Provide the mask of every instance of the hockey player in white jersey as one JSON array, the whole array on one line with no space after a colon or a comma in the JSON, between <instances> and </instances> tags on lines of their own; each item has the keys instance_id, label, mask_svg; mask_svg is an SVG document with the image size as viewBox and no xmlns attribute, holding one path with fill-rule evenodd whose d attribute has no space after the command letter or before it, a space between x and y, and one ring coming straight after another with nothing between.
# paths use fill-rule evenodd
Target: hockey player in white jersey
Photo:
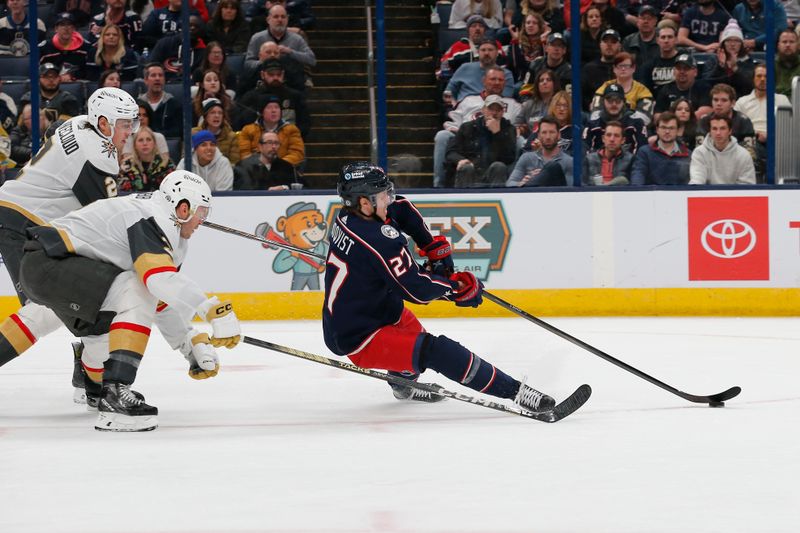
<instances>
[{"instance_id":1,"label":"hockey player in white jersey","mask_svg":"<svg viewBox=\"0 0 800 533\"><path fill-rule=\"evenodd\" d=\"M206 182L192 172L176 171L166 177L157 192L102 200L54 220L50 224L27 229L29 237L20 266L20 283L24 293L33 301L51 308L73 333L85 339L84 361L96 368L105 368L96 429L119 431L144 431L157 427L157 408L147 404L142 397L130 390L146 347L159 300L166 303L175 315L184 318L185 331L190 331L189 321L195 314L209 322L214 332L209 345L233 348L240 340L240 327L230 303L206 295L188 278L178 271L187 251L189 238L207 216L210 208L211 194ZM196 356L198 366L216 373L216 355L212 349ZM9 343L6 347L15 351L13 336L0 340ZM17 341L24 332L20 327L16 333ZM7 355L0 350L0 358Z\"/></svg>"}]
</instances>

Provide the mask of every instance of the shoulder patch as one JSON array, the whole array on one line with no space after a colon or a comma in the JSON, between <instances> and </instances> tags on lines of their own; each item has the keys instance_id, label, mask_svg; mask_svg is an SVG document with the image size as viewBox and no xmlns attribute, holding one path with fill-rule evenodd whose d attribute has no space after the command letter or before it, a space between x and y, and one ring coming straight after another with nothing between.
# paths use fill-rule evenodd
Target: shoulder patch
<instances>
[{"instance_id":1,"label":"shoulder patch","mask_svg":"<svg viewBox=\"0 0 800 533\"><path fill-rule=\"evenodd\" d=\"M382 225L381 230L382 234L387 238L394 239L399 238L400 234L397 229L390 225Z\"/></svg>"}]
</instances>

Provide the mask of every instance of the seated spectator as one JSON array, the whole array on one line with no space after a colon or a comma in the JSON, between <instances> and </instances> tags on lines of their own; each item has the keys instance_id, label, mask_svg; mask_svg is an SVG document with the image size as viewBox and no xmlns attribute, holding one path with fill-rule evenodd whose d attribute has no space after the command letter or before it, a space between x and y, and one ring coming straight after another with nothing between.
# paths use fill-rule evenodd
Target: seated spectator
<instances>
[{"instance_id":1,"label":"seated spectator","mask_svg":"<svg viewBox=\"0 0 800 533\"><path fill-rule=\"evenodd\" d=\"M151 63L144 67L144 83L146 87L146 92L139 95L138 100L150 110L150 128L168 137L176 138L181 136L182 129L182 109L180 104L175 100L171 94L164 91L165 78L164 67L157 63Z\"/></svg>"},{"instance_id":2,"label":"seated spectator","mask_svg":"<svg viewBox=\"0 0 800 533\"><path fill-rule=\"evenodd\" d=\"M677 140L678 120L670 111L661 114L656 123L656 140L650 144L643 147L638 151L634 159L631 180L631 185L686 185L689 181L691 151Z\"/></svg>"},{"instance_id":3,"label":"seated spectator","mask_svg":"<svg viewBox=\"0 0 800 533\"><path fill-rule=\"evenodd\" d=\"M701 118L698 123L698 136L704 138L709 131L711 116L724 116L731 119L732 129L731 133L742 146L755 158L755 132L752 123L749 118L735 110L736 94L734 89L729 85L722 83L716 85L711 89L712 113ZM702 139L698 138L698 144L702 143Z\"/></svg>"},{"instance_id":4,"label":"seated spectator","mask_svg":"<svg viewBox=\"0 0 800 533\"><path fill-rule=\"evenodd\" d=\"M638 31L625 37L623 41L623 50L631 54L634 58L637 69L642 67L658 57L660 52L656 37L656 29L658 21L658 10L651 5L645 4L641 4L636 19L636 24Z\"/></svg>"},{"instance_id":5,"label":"seated spectator","mask_svg":"<svg viewBox=\"0 0 800 533\"><path fill-rule=\"evenodd\" d=\"M32 116L30 103L27 103L23 108L18 122L15 127L10 130L9 137L11 146L10 153L10 158L15 162L18 167L22 167L30 160L32 152ZM43 137L45 132L49 125L43 109L40 109L40 120L39 124L40 140L39 146L43 145L44 141Z\"/></svg>"},{"instance_id":6,"label":"seated spectator","mask_svg":"<svg viewBox=\"0 0 800 533\"><path fill-rule=\"evenodd\" d=\"M499 29L503 23L503 12L500 0L454 0L451 10L448 26L449 29L462 29L468 27L468 19L474 16L481 16L487 26L493 29Z\"/></svg>"},{"instance_id":7,"label":"seated spectator","mask_svg":"<svg viewBox=\"0 0 800 533\"><path fill-rule=\"evenodd\" d=\"M265 61L270 60L276 60L280 62L283 67L284 77L284 83L290 88L299 92L304 92L306 89L305 81L306 77L303 66L295 60L287 56L282 56L279 45L272 41L265 41L260 47L258 56L259 62L255 64L255 69L250 67L254 64L245 65L242 72L238 89L238 93L242 95L253 89L257 88L262 81L261 76L261 69Z\"/></svg>"},{"instance_id":8,"label":"seated spectator","mask_svg":"<svg viewBox=\"0 0 800 533\"><path fill-rule=\"evenodd\" d=\"M207 27L208 39L220 43L226 53L245 53L251 33L243 14L238 0L221 0L217 6ZM236 87L234 85L228 84L228 86Z\"/></svg>"},{"instance_id":9,"label":"seated spectator","mask_svg":"<svg viewBox=\"0 0 800 533\"><path fill-rule=\"evenodd\" d=\"M65 120L81 113L81 103L70 93L60 89L61 79L60 74L60 69L55 65L51 63L44 63L39 68L40 109L48 108L54 111L54 115L52 119L48 118L52 123L57 119ZM31 94L29 90L20 98L22 105L31 101Z\"/></svg>"},{"instance_id":10,"label":"seated spectator","mask_svg":"<svg viewBox=\"0 0 800 533\"><path fill-rule=\"evenodd\" d=\"M698 52L714 53L719 46L719 38L720 34L727 24L730 17L723 8L717 6L715 0L699 0L696 5L693 5L684 11L680 20L680 28L678 32L678 45L693 48Z\"/></svg>"},{"instance_id":11,"label":"seated spectator","mask_svg":"<svg viewBox=\"0 0 800 533\"><path fill-rule=\"evenodd\" d=\"M602 100L606 87L613 84L619 85L625 92L625 99L629 108L633 111L635 116L642 119L646 125L651 123L654 103L652 94L648 88L632 78L636 68L633 56L626 52L620 52L613 61L615 78L601 85L595 93L592 103L591 110L597 112L602 108Z\"/></svg>"},{"instance_id":12,"label":"seated spectator","mask_svg":"<svg viewBox=\"0 0 800 533\"><path fill-rule=\"evenodd\" d=\"M504 104L501 96L491 95L485 99L482 115L474 120L463 123L448 146L446 159L455 175L455 188L472 187L503 187L509 175L509 169L516 157L516 130L507 119L503 118Z\"/></svg>"},{"instance_id":13,"label":"seated spectator","mask_svg":"<svg viewBox=\"0 0 800 533\"><path fill-rule=\"evenodd\" d=\"M218 148L223 155L230 161L231 165L236 165L240 160L240 148L236 133L232 129L228 121L224 106L220 100L213 98L209 98L202 103L201 118L198 126L192 129L193 134L203 129L208 131L215 135Z\"/></svg>"},{"instance_id":14,"label":"seated spectator","mask_svg":"<svg viewBox=\"0 0 800 533\"><path fill-rule=\"evenodd\" d=\"M86 79L97 82L101 73L106 70L113 69L119 71L122 81L133 81L138 69L138 58L135 52L130 48L126 47L125 39L120 28L113 23L109 23L102 27L96 48L91 49L86 63Z\"/></svg>"},{"instance_id":15,"label":"seated spectator","mask_svg":"<svg viewBox=\"0 0 800 533\"><path fill-rule=\"evenodd\" d=\"M121 88L122 82L120 77L120 73L115 69L109 69L102 72L99 76L97 88L102 88L106 87Z\"/></svg>"},{"instance_id":16,"label":"seated spectator","mask_svg":"<svg viewBox=\"0 0 800 533\"><path fill-rule=\"evenodd\" d=\"M233 106L231 98L221 81L217 71L213 70L208 70L203 73L202 82L198 82L192 102L194 123L197 124L197 122L202 116L204 112L203 108L208 99L215 99L220 102L226 116L231 112Z\"/></svg>"},{"instance_id":17,"label":"seated spectator","mask_svg":"<svg viewBox=\"0 0 800 533\"><path fill-rule=\"evenodd\" d=\"M272 41L279 45L282 56L290 57L306 67L313 67L316 63L316 58L312 50L301 36L288 30L288 16L285 8L278 3L271 6L267 18L267 29L252 35L248 44L245 65L255 70L258 60L258 54L261 44L266 41Z\"/></svg>"},{"instance_id":18,"label":"seated spectator","mask_svg":"<svg viewBox=\"0 0 800 533\"><path fill-rule=\"evenodd\" d=\"M70 14L76 26L82 27L90 23L94 15L102 11L102 4L101 0L55 0L54 5L54 12L60 14Z\"/></svg>"},{"instance_id":19,"label":"seated spectator","mask_svg":"<svg viewBox=\"0 0 800 533\"><path fill-rule=\"evenodd\" d=\"M612 29L607 29L601 34L600 43L600 49L601 53L599 59L591 62L584 65L581 72L582 102L582 109L586 110L590 109L594 95L598 88L604 83L615 78L614 65L614 61L617 55L621 53L622 46L620 37L617 31ZM571 77L571 70L569 74Z\"/></svg>"},{"instance_id":20,"label":"seated spectator","mask_svg":"<svg viewBox=\"0 0 800 533\"><path fill-rule=\"evenodd\" d=\"M468 96L480 93L483 88L483 78L487 70L491 67L497 67L498 50L496 41L486 39L479 44L479 61L462 64L455 73L448 83L443 94L445 104L454 107L459 101ZM505 83L503 96L512 97L514 88L514 83L512 73L504 68L505 78Z\"/></svg>"},{"instance_id":21,"label":"seated spectator","mask_svg":"<svg viewBox=\"0 0 800 533\"><path fill-rule=\"evenodd\" d=\"M208 70L212 70L216 72L220 81L225 88L231 98L235 98L236 92L238 85L238 75L231 70L226 63L226 53L222 46L219 42L213 41L207 44L199 67L193 71L192 79L195 84L202 82L204 75Z\"/></svg>"},{"instance_id":22,"label":"seated spectator","mask_svg":"<svg viewBox=\"0 0 800 533\"><path fill-rule=\"evenodd\" d=\"M766 145L767 135L767 88L766 84L767 76L767 69L765 64L761 63L755 67L753 81L754 88L751 93L740 98L736 102L734 106L734 111L748 117L752 124L758 143L762 145ZM776 108L782 105L791 107L791 101L784 95L779 93L774 95Z\"/></svg>"},{"instance_id":23,"label":"seated spectator","mask_svg":"<svg viewBox=\"0 0 800 533\"><path fill-rule=\"evenodd\" d=\"M616 31L623 37L627 36L635 31L635 27L627 23L624 13L611 4L610 0L592 0L591 5L598 7L602 14L604 25Z\"/></svg>"},{"instance_id":24,"label":"seated spectator","mask_svg":"<svg viewBox=\"0 0 800 533\"><path fill-rule=\"evenodd\" d=\"M623 125L615 120L607 123L602 137L603 147L596 151L586 154L583 163L582 182L584 186L605 186L626 185L630 184L631 169L633 161L633 155L623 147Z\"/></svg>"},{"instance_id":25,"label":"seated spectator","mask_svg":"<svg viewBox=\"0 0 800 533\"><path fill-rule=\"evenodd\" d=\"M240 146L240 157L244 158L258 151L261 134L265 131L277 132L280 141L278 156L282 159L297 167L303 163L305 158L305 146L299 129L294 125L283 120L281 116L281 103L277 97L271 95L263 105L261 116L256 122L246 125L238 135Z\"/></svg>"},{"instance_id":26,"label":"seated spectator","mask_svg":"<svg viewBox=\"0 0 800 533\"><path fill-rule=\"evenodd\" d=\"M193 11L197 11L198 15L200 16L204 23L209 21L210 17L206 4L206 0L189 0L189 4L191 5ZM170 4L170 0L151 0L155 9L163 8L168 6Z\"/></svg>"},{"instance_id":27,"label":"seated spectator","mask_svg":"<svg viewBox=\"0 0 800 533\"><path fill-rule=\"evenodd\" d=\"M517 129L518 140L523 142L530 134L536 124L547 114L553 97L561 88L558 79L552 71L545 69L540 71L534 81L531 93L531 97L522 104L520 112L515 118L510 118L506 116Z\"/></svg>"},{"instance_id":28,"label":"seated spectator","mask_svg":"<svg viewBox=\"0 0 800 533\"><path fill-rule=\"evenodd\" d=\"M599 8L592 6L582 13L580 29L581 31L581 62L584 64L594 61L600 58L600 37L605 28L603 24L602 15Z\"/></svg>"},{"instance_id":29,"label":"seated spectator","mask_svg":"<svg viewBox=\"0 0 800 533\"><path fill-rule=\"evenodd\" d=\"M263 109L264 103L271 98L276 97L280 103L282 111L281 115L284 121L297 126L300 130L302 136L306 137L310 133L311 119L307 109L305 97L302 93L286 86L284 79L284 73L282 63L278 60L273 59L264 61L261 65L261 84L245 94L238 101L236 117L233 125L238 128L242 127L246 124L256 120L257 114L254 110Z\"/></svg>"},{"instance_id":30,"label":"seated spectator","mask_svg":"<svg viewBox=\"0 0 800 533\"><path fill-rule=\"evenodd\" d=\"M488 96L493 95L501 96L504 91L505 83L505 71L502 67L494 66L487 69L483 79L483 90L480 94L469 96L461 100L456 108L449 113L450 120L444 123L444 129L436 133L434 141L434 153L433 157L434 175L433 187L445 187L446 181L445 160L448 144L463 123L477 118L482 115L485 101ZM501 97L505 108L504 117L513 124L517 123L517 118L521 108L520 104L511 98Z\"/></svg>"},{"instance_id":31,"label":"seated spectator","mask_svg":"<svg viewBox=\"0 0 800 533\"><path fill-rule=\"evenodd\" d=\"M192 171L206 181L212 191L223 191L232 190L233 182L233 169L227 158L218 150L215 136L206 130L202 130L192 135ZM176 167L177 171L185 168L184 159L181 159Z\"/></svg>"},{"instance_id":32,"label":"seated spectator","mask_svg":"<svg viewBox=\"0 0 800 533\"><path fill-rule=\"evenodd\" d=\"M80 33L75 30L75 23L73 17L68 13L62 13L56 18L55 27L55 33L51 39L44 40L39 44L40 64L48 63L56 65L60 70L61 81L70 82L80 79L86 79L86 64L91 48Z\"/></svg>"},{"instance_id":33,"label":"seated spectator","mask_svg":"<svg viewBox=\"0 0 800 533\"><path fill-rule=\"evenodd\" d=\"M29 35L30 27L30 23L27 16L28 12L27 4L27 0L7 0L8 14L0 19L0 56L4 55L19 56L26 56L30 54ZM44 23L41 19L37 19L36 24L37 31L36 42L42 42L46 37L46 28Z\"/></svg>"},{"instance_id":34,"label":"seated spectator","mask_svg":"<svg viewBox=\"0 0 800 533\"><path fill-rule=\"evenodd\" d=\"M126 9L127 0L106 0L106 6L105 11L94 16L90 25L87 40L89 44L94 46L98 42L102 29L109 24L114 24L119 28L126 44L130 49L142 50L140 42L143 26L142 18L134 11Z\"/></svg>"},{"instance_id":35,"label":"seated spectator","mask_svg":"<svg viewBox=\"0 0 800 533\"><path fill-rule=\"evenodd\" d=\"M524 20L524 25L521 29L514 26L509 27L511 38L511 43L507 59L507 66L512 73L515 81L519 82L523 80L529 68L532 61L544 55L543 41L546 28L544 21L538 13L529 13Z\"/></svg>"},{"instance_id":36,"label":"seated spectator","mask_svg":"<svg viewBox=\"0 0 800 533\"><path fill-rule=\"evenodd\" d=\"M510 15L511 23L518 27L522 25L523 18L532 12L542 17L550 31L556 33L563 33L567 29L564 18L563 13L559 8L559 2L556 0L520 0L517 4L518 9L514 9ZM506 1L506 9L511 5Z\"/></svg>"},{"instance_id":37,"label":"seated spectator","mask_svg":"<svg viewBox=\"0 0 800 533\"><path fill-rule=\"evenodd\" d=\"M139 101L139 112L140 128L148 128L152 133L157 151L160 155L162 160L166 161L170 159L169 148L166 139L163 134L151 129L152 117L152 111L150 107ZM129 136L122 150L122 160L134 153L133 136Z\"/></svg>"},{"instance_id":38,"label":"seated spectator","mask_svg":"<svg viewBox=\"0 0 800 533\"><path fill-rule=\"evenodd\" d=\"M563 152L559 144L560 137L559 133L560 127L559 122L555 119L547 116L542 118L538 126L538 149L523 154L517 162L514 169L506 183L506 187L539 186L554 185L547 175L541 173L547 163L556 162L560 165L564 176L564 185L569 186L573 184L573 164L572 157Z\"/></svg>"},{"instance_id":39,"label":"seated spectator","mask_svg":"<svg viewBox=\"0 0 800 533\"><path fill-rule=\"evenodd\" d=\"M732 118L715 116L710 118L710 132L705 138L702 144L695 149L692 154L690 169L690 185L702 185L709 184L714 185L755 184L756 180L754 164L751 156L746 149L738 144L731 136L732 126Z\"/></svg>"},{"instance_id":40,"label":"seated spectator","mask_svg":"<svg viewBox=\"0 0 800 533\"><path fill-rule=\"evenodd\" d=\"M164 65L166 78L170 80L179 79L182 75L183 64L181 56L182 34L174 34L160 39L149 56L149 61ZM190 55L190 68L192 72L199 68L203 58L205 44L201 37L203 20L197 15L191 15L189 19L189 29L191 50Z\"/></svg>"},{"instance_id":41,"label":"seated spectator","mask_svg":"<svg viewBox=\"0 0 800 533\"><path fill-rule=\"evenodd\" d=\"M697 65L692 54L681 54L675 60L675 65L673 71L674 81L662 87L656 100L655 115L668 109L673 101L682 96L687 98L692 104L698 117L703 116L711 111L709 89L706 83L697 81Z\"/></svg>"},{"instance_id":42,"label":"seated spectator","mask_svg":"<svg viewBox=\"0 0 800 533\"><path fill-rule=\"evenodd\" d=\"M168 156L164 159L157 146L154 133L148 126L140 126L139 131L128 138L132 139L133 151L125 156L120 167L120 174L117 180L119 192L130 192L153 191L158 190L161 182L167 174L175 170L175 166Z\"/></svg>"},{"instance_id":43,"label":"seated spectator","mask_svg":"<svg viewBox=\"0 0 800 533\"><path fill-rule=\"evenodd\" d=\"M703 137L698 135L698 120L691 103L686 97L680 97L673 102L669 111L675 115L678 121L677 141L687 146L690 151L693 151L697 144L699 138L702 144Z\"/></svg>"},{"instance_id":44,"label":"seated spectator","mask_svg":"<svg viewBox=\"0 0 800 533\"><path fill-rule=\"evenodd\" d=\"M483 18L479 16L473 16L467 22L467 37L462 37L450 46L440 59L440 66L436 73L438 80L446 81L450 79L455 71L462 65L466 63L479 61L479 55L478 50L481 44L486 38L486 32L488 28ZM503 52L500 43L495 41L500 54L496 61L499 64L504 64Z\"/></svg>"},{"instance_id":45,"label":"seated spectator","mask_svg":"<svg viewBox=\"0 0 800 533\"><path fill-rule=\"evenodd\" d=\"M235 190L262 190L277 191L303 188L303 182L298 180L293 166L278 156L280 145L280 140L276 132L263 132L259 142L259 151L242 160L235 168Z\"/></svg>"},{"instance_id":46,"label":"seated spectator","mask_svg":"<svg viewBox=\"0 0 800 533\"><path fill-rule=\"evenodd\" d=\"M559 131L559 148L565 153L571 156L572 152L573 127L572 122L572 113L571 94L564 90L560 90L552 99L547 115L558 123ZM541 149L541 144L538 139L538 123L537 123L526 140L523 149L524 152Z\"/></svg>"},{"instance_id":47,"label":"seated spectator","mask_svg":"<svg viewBox=\"0 0 800 533\"><path fill-rule=\"evenodd\" d=\"M18 109L15 100L9 95L3 92L3 85L2 76L0 73L0 126L1 126L8 131L17 123L17 113Z\"/></svg>"},{"instance_id":48,"label":"seated spectator","mask_svg":"<svg viewBox=\"0 0 800 533\"><path fill-rule=\"evenodd\" d=\"M547 38L547 43L545 47L545 55L536 59L530 63L528 72L523 80L523 84L519 92L521 99L529 96L532 88L531 84L540 70L547 69L552 70L559 81L561 87L570 90L572 78L571 66L567 60L567 42L563 35L559 33L550 33Z\"/></svg>"},{"instance_id":49,"label":"seated spectator","mask_svg":"<svg viewBox=\"0 0 800 533\"><path fill-rule=\"evenodd\" d=\"M717 65L708 78L715 83L726 83L732 86L738 94L749 93L752 89L752 77L756 62L750 58L743 43L743 35L735 19L731 19L726 27L720 35L720 46L717 50Z\"/></svg>"},{"instance_id":50,"label":"seated spectator","mask_svg":"<svg viewBox=\"0 0 800 533\"><path fill-rule=\"evenodd\" d=\"M747 51L760 50L765 50L766 34L766 25L763 0L745 0L740 2L733 8L732 15L736 20L744 35L744 46ZM786 29L788 25L786 12L782 4L776 0L773 4L773 18L774 22L773 31L777 34Z\"/></svg>"},{"instance_id":51,"label":"seated spectator","mask_svg":"<svg viewBox=\"0 0 800 533\"><path fill-rule=\"evenodd\" d=\"M618 85L612 84L605 88L602 103L603 107L595 117L590 119L584 131L583 137L586 149L590 151L599 151L604 146L605 132L608 124L612 122L619 123L623 131L623 137L626 151L635 154L639 148L647 144L646 127L642 119L635 116L627 106L624 96L624 90Z\"/></svg>"},{"instance_id":52,"label":"seated spectator","mask_svg":"<svg viewBox=\"0 0 800 533\"><path fill-rule=\"evenodd\" d=\"M659 49L659 54L652 60L640 69L637 68L638 78L644 85L650 89L656 100L662 87L674 81L674 72L675 60L683 51L676 46L677 38L677 32L676 28L672 23L660 24L657 33L657 42Z\"/></svg>"},{"instance_id":53,"label":"seated spectator","mask_svg":"<svg viewBox=\"0 0 800 533\"><path fill-rule=\"evenodd\" d=\"M151 48L162 39L180 33L182 16L181 10L182 6L182 0L168 0L167 5L152 10L144 21L140 39L142 46ZM200 13L195 9L190 9L190 15L200 16Z\"/></svg>"},{"instance_id":54,"label":"seated spectator","mask_svg":"<svg viewBox=\"0 0 800 533\"><path fill-rule=\"evenodd\" d=\"M792 29L786 29L779 34L775 63L775 78L776 92L791 97L792 81L795 76L800 76L800 57L798 57L798 35Z\"/></svg>"},{"instance_id":55,"label":"seated spectator","mask_svg":"<svg viewBox=\"0 0 800 533\"><path fill-rule=\"evenodd\" d=\"M311 0L291 0L288 4L286 0L267 0L263 3L257 2L250 4L250 8L245 15L251 17L250 26L250 33L253 34L264 30L267 26L267 21L269 10L273 5L281 5L286 9L288 17L288 31L304 36L304 31L313 28L316 19L311 6Z\"/></svg>"}]
</instances>

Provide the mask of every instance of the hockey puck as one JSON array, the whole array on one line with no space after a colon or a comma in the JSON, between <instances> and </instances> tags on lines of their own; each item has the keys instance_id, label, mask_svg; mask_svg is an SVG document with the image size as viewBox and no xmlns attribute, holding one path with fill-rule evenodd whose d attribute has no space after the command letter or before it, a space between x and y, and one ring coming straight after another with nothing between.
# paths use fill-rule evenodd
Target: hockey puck
<instances>
[{"instance_id":1,"label":"hockey puck","mask_svg":"<svg viewBox=\"0 0 800 533\"><path fill-rule=\"evenodd\" d=\"M724 407L725 405L725 403L723 402L713 401L708 403L709 407Z\"/></svg>"}]
</instances>

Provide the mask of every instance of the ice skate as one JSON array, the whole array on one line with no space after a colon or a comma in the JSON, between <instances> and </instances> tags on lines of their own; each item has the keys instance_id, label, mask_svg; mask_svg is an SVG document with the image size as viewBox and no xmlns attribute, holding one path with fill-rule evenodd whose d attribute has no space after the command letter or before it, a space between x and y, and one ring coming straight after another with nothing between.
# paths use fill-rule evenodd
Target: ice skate
<instances>
[{"instance_id":1,"label":"ice skate","mask_svg":"<svg viewBox=\"0 0 800 533\"><path fill-rule=\"evenodd\" d=\"M82 354L84 346L81 341L71 343L74 357L73 364L72 386L74 387L73 396L74 403L79 404L87 404L87 400L84 382L86 376L81 361Z\"/></svg>"},{"instance_id":2,"label":"ice skate","mask_svg":"<svg viewBox=\"0 0 800 533\"><path fill-rule=\"evenodd\" d=\"M415 401L431 403L438 402L445 399L445 397L431 392L400 385L389 383L395 398L399 400ZM419 374L408 376L401 373L389 371L388 373L393 376L400 377L413 381L417 381Z\"/></svg>"},{"instance_id":3,"label":"ice skate","mask_svg":"<svg viewBox=\"0 0 800 533\"><path fill-rule=\"evenodd\" d=\"M153 430L158 426L157 419L158 409L145 403L135 392L130 390L130 385L116 383L103 386L98 406L98 418L94 428L103 431L136 432Z\"/></svg>"},{"instance_id":4,"label":"ice skate","mask_svg":"<svg viewBox=\"0 0 800 533\"><path fill-rule=\"evenodd\" d=\"M555 400L550 396L536 390L526 384L524 379L520 384L519 390L513 402L523 409L533 412L542 412L552 410L556 404Z\"/></svg>"}]
</instances>

